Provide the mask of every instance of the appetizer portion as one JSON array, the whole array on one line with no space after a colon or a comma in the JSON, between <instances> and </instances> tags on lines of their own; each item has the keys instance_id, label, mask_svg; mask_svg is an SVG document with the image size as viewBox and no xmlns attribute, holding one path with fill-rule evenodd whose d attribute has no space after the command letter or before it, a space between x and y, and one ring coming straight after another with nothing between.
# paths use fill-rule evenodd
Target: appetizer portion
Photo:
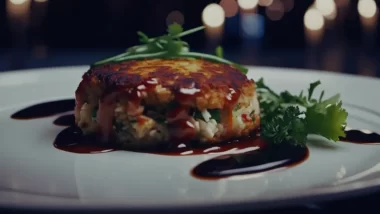
<instances>
[{"instance_id":1,"label":"appetizer portion","mask_svg":"<svg viewBox=\"0 0 380 214\"><path fill-rule=\"evenodd\" d=\"M255 90L256 86L254 81L249 79L235 67L227 64L213 62L201 59L159 59L131 60L118 63L110 63L94 67L85 73L76 93L75 119L77 124L85 134L100 133L104 141L115 140L127 147L148 147L166 143L185 143L191 141L197 141L205 143L215 143L249 135L259 127L260 123L259 115L260 110Z\"/></svg>"},{"instance_id":2,"label":"appetizer portion","mask_svg":"<svg viewBox=\"0 0 380 214\"><path fill-rule=\"evenodd\" d=\"M195 52L191 52L188 44L180 38L205 28L199 27L185 31L177 24L171 24L167 30L167 34L158 37L150 38L142 32L138 32L141 44L129 48L123 53L94 63L84 75L76 91L75 122L85 135L98 134L104 142L115 141L127 148L152 148L156 146L178 144L193 142L208 144L230 141L242 137L250 136L260 129L260 136L267 144L288 144L305 147L309 133L319 135L329 140L336 141L345 136L345 127L348 114L342 105L339 93L323 100L324 90L317 99L312 94L321 81L311 83L306 93L295 95L287 91L276 93L260 79L256 82L247 78L247 68L223 58L223 49L217 46L215 55Z\"/></svg>"}]
</instances>

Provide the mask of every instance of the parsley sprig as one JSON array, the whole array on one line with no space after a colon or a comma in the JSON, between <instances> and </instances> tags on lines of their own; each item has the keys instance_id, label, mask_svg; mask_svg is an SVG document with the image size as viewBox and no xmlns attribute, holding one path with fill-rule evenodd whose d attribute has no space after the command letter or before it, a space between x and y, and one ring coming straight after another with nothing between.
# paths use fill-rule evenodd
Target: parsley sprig
<instances>
[{"instance_id":1,"label":"parsley sprig","mask_svg":"<svg viewBox=\"0 0 380 214\"><path fill-rule=\"evenodd\" d=\"M195 52L190 52L189 44L181 39L183 37L204 29L204 26L197 27L189 30L184 31L181 25L174 23L169 25L167 30L167 34L157 37L151 38L147 35L141 31L137 32L141 44L128 48L125 52L120 54L94 63L92 66L97 66L108 63L114 63L131 60L140 60L152 58L199 58L220 63L223 63L231 65L235 67L245 74L247 73L248 69L240 65L223 58L223 52L221 47L216 48L216 55L213 55Z\"/></svg>"},{"instance_id":2,"label":"parsley sprig","mask_svg":"<svg viewBox=\"0 0 380 214\"><path fill-rule=\"evenodd\" d=\"M261 135L263 139L274 144L285 143L302 146L306 144L307 134L314 134L319 135L333 141L338 141L341 137L345 137L344 131L348 114L342 106L339 93L323 101L324 91L322 91L318 99L313 98L313 92L322 82L317 81L310 84L307 95L304 95L302 90L299 95L293 95L288 91L284 91L278 94L268 87L262 78L256 83L261 112Z\"/></svg>"}]
</instances>

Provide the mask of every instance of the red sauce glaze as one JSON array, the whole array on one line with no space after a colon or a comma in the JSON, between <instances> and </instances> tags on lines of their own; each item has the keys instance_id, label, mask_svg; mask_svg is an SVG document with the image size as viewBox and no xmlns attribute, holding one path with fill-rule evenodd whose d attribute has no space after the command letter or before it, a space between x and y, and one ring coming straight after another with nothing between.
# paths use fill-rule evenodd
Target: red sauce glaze
<instances>
[{"instance_id":1,"label":"red sauce glaze","mask_svg":"<svg viewBox=\"0 0 380 214\"><path fill-rule=\"evenodd\" d=\"M242 93L238 90L232 89L234 88L229 88L229 93L226 95L225 100L225 108L233 108L237 103L241 94Z\"/></svg>"},{"instance_id":2,"label":"red sauce glaze","mask_svg":"<svg viewBox=\"0 0 380 214\"><path fill-rule=\"evenodd\" d=\"M168 129L170 134L170 138L169 141L172 142L187 143L196 137L197 133L196 129L194 125L190 120L186 119L180 119L168 124Z\"/></svg>"},{"instance_id":3,"label":"red sauce glaze","mask_svg":"<svg viewBox=\"0 0 380 214\"><path fill-rule=\"evenodd\" d=\"M126 95L129 104L134 106L136 108L141 105L141 101L144 95L143 95L145 92L148 93L154 90L158 84L158 83L157 79L153 78L149 78L144 80L135 88L127 90L124 95Z\"/></svg>"},{"instance_id":4,"label":"red sauce glaze","mask_svg":"<svg viewBox=\"0 0 380 214\"><path fill-rule=\"evenodd\" d=\"M187 142L183 142L182 140L187 140L194 136L191 128L184 123L182 124L188 131L183 132L186 134L175 136L178 139L171 139L171 144L164 147L155 148L150 150L130 150L135 152L157 154L155 155L176 156L182 156L195 155L210 154L233 153L235 154L259 149L265 147L265 143L259 137L255 136L244 138L216 144L203 144ZM111 142L109 143L99 143L96 136L84 136L79 128L72 126L64 129L58 134L54 142L54 146L59 149L67 152L85 154L90 154L110 152L122 149L116 144ZM179 142L174 145L172 142ZM181 128L181 133L184 131Z\"/></svg>"},{"instance_id":5,"label":"red sauce glaze","mask_svg":"<svg viewBox=\"0 0 380 214\"><path fill-rule=\"evenodd\" d=\"M173 109L168 111L166 115L167 119L168 122L171 123L177 120L184 119L188 119L189 117L189 108L184 106L177 106Z\"/></svg>"},{"instance_id":6,"label":"red sauce glaze","mask_svg":"<svg viewBox=\"0 0 380 214\"><path fill-rule=\"evenodd\" d=\"M244 122L248 122L252 121L252 118L247 114L242 114L241 117L242 117L242 121Z\"/></svg>"},{"instance_id":7,"label":"red sauce glaze","mask_svg":"<svg viewBox=\"0 0 380 214\"><path fill-rule=\"evenodd\" d=\"M175 100L184 105L185 105L196 102L195 101L196 97L200 96L201 90L197 88L191 87L193 88L189 87L191 88L181 88L177 91L175 93Z\"/></svg>"}]
</instances>

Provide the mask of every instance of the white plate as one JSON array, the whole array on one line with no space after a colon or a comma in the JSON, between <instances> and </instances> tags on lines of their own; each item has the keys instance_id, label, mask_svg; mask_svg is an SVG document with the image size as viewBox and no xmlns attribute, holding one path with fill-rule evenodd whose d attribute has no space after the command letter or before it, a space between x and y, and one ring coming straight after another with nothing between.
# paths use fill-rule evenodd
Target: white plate
<instances>
[{"instance_id":1,"label":"white plate","mask_svg":"<svg viewBox=\"0 0 380 214\"><path fill-rule=\"evenodd\" d=\"M75 154L58 150L51 145L55 137L63 127L53 126L52 121L57 117L50 117L33 120L13 120L9 116L18 110L33 104L65 98L72 98L83 73L87 70L86 66L29 70L25 71L0 74L0 134L1 138L0 149L0 203L1 207L81 209L132 209L143 210L159 208L167 210L201 208L209 210L220 209L240 209L268 207L283 204L302 203L368 192L376 189L380 183L380 145L363 145L339 142L330 146L309 146L310 156L306 161L291 168L249 176L235 177L213 181L200 180L190 176L190 170L202 161L212 157L212 155L177 157L119 151L100 154ZM251 67L248 75L256 80L261 77L277 91L286 89L292 92L297 92L308 87L310 82L320 79L327 96L340 92L344 103L362 106L374 111L380 111L380 80L332 73L303 70ZM380 116L375 113L346 105L349 114L348 125L355 128L368 129L380 133Z\"/></svg>"}]
</instances>

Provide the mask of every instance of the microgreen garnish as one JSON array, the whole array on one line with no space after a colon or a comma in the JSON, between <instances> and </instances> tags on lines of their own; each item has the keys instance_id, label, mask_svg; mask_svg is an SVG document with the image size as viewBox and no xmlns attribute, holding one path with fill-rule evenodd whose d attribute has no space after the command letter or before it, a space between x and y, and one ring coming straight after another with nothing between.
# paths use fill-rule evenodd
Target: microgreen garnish
<instances>
[{"instance_id":1,"label":"microgreen garnish","mask_svg":"<svg viewBox=\"0 0 380 214\"><path fill-rule=\"evenodd\" d=\"M140 31L137 32L141 44L136 46L131 47L126 50L126 52L120 54L100 61L95 62L92 66L97 66L108 63L114 63L131 60L140 60L152 58L199 58L216 62L222 63L229 64L235 67L245 74L247 73L248 69L242 66L227 60L223 58L223 49L219 46L216 51L216 55L213 55L195 52L190 52L188 43L180 39L183 37L192 34L196 32L204 29L204 25L199 27L184 31L183 30L182 26L176 23L172 23L174 24L169 25L167 30L167 34L158 37L150 38L144 33Z\"/></svg>"},{"instance_id":2,"label":"microgreen garnish","mask_svg":"<svg viewBox=\"0 0 380 214\"><path fill-rule=\"evenodd\" d=\"M223 58L223 48L220 46L218 46L215 51L216 52L216 56L221 57L219 58Z\"/></svg>"},{"instance_id":3,"label":"microgreen garnish","mask_svg":"<svg viewBox=\"0 0 380 214\"><path fill-rule=\"evenodd\" d=\"M306 144L306 139L308 134L314 134L319 135L333 141L338 141L340 137L345 137L344 131L348 114L342 106L339 93L323 101L324 90L321 93L318 100L313 98L313 91L322 83L317 81L310 84L307 96L303 96L303 91L298 95L294 95L287 91L284 91L279 94L276 93L267 86L261 77L257 83L257 89L261 110L261 136L266 140L275 144L282 143L288 143L302 146Z\"/></svg>"}]
</instances>

